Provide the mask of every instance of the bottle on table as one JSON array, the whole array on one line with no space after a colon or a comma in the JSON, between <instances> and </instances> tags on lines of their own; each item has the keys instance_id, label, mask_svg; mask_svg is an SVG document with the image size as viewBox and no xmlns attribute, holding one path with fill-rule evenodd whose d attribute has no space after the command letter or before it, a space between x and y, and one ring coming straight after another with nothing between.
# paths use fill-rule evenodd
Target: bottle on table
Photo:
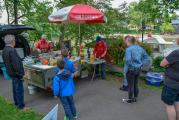
<instances>
[{"instance_id":1,"label":"bottle on table","mask_svg":"<svg viewBox=\"0 0 179 120\"><path fill-rule=\"evenodd\" d=\"M94 63L95 59L95 57L93 53L91 53L90 58L90 62L93 63Z\"/></svg>"},{"instance_id":2,"label":"bottle on table","mask_svg":"<svg viewBox=\"0 0 179 120\"><path fill-rule=\"evenodd\" d=\"M90 59L91 51L89 47L87 50L88 59Z\"/></svg>"}]
</instances>

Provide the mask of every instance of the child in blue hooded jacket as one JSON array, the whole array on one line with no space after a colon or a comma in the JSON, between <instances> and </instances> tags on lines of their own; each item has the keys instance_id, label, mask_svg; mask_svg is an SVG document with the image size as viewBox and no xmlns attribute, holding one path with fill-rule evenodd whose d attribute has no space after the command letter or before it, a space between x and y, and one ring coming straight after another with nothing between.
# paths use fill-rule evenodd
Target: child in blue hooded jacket
<instances>
[{"instance_id":1,"label":"child in blue hooded jacket","mask_svg":"<svg viewBox=\"0 0 179 120\"><path fill-rule=\"evenodd\" d=\"M64 69L65 67L65 61L63 59L59 59L57 62L57 66L59 69L59 70L58 74L56 74L53 80L53 92L55 97L59 97L64 109L66 116L67 120L72 120L77 119L77 114L73 98L73 96L75 93L75 86L73 81L73 77L72 73L68 70Z\"/></svg>"}]
</instances>

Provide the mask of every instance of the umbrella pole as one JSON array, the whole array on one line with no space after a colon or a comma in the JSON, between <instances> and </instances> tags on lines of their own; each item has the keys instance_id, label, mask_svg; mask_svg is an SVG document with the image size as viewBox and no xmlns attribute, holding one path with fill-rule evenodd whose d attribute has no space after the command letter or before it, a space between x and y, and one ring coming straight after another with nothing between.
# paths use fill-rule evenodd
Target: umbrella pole
<instances>
[{"instance_id":1,"label":"umbrella pole","mask_svg":"<svg viewBox=\"0 0 179 120\"><path fill-rule=\"evenodd\" d=\"M79 22L79 44L81 44L81 37L80 39L81 35L81 26Z\"/></svg>"}]
</instances>

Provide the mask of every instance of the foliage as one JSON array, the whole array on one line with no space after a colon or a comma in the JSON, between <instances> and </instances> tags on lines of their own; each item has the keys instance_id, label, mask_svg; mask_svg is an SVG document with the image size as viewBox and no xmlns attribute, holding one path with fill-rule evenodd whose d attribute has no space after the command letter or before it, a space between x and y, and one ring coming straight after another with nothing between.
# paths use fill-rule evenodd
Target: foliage
<instances>
[{"instance_id":1,"label":"foliage","mask_svg":"<svg viewBox=\"0 0 179 120\"><path fill-rule=\"evenodd\" d=\"M153 51L152 47L148 44L147 43L143 43L139 42L136 44L138 44L143 48L145 49L149 56L150 55L151 55Z\"/></svg>"},{"instance_id":2,"label":"foliage","mask_svg":"<svg viewBox=\"0 0 179 120\"><path fill-rule=\"evenodd\" d=\"M108 40L108 44L109 48L108 51L109 53L112 57L116 65L117 63L120 67L121 66L125 63L121 62L122 60L123 62L125 53L126 45L123 40L123 37L120 37L116 39L114 38ZM152 48L152 47L145 43L138 42L137 44L144 48L149 55L151 55L153 51Z\"/></svg>"},{"instance_id":3,"label":"foliage","mask_svg":"<svg viewBox=\"0 0 179 120\"><path fill-rule=\"evenodd\" d=\"M17 5L18 10L17 11L18 15L17 17L19 21L20 19L25 17L29 13L32 11L33 11L33 9L38 1L36 0L4 0L4 6L6 10L8 17L8 23L12 23L11 24L15 22L14 17L15 14L13 13L15 12L14 9L14 5Z\"/></svg>"},{"instance_id":4,"label":"foliage","mask_svg":"<svg viewBox=\"0 0 179 120\"><path fill-rule=\"evenodd\" d=\"M169 0L169 3L165 0L140 0L138 3L136 2L131 3L128 8L125 3L116 9L112 8L111 4L111 0L53 0L16 0L19 1L15 4L13 0L4 0L4 4L0 4L3 5L1 8L7 10L9 23L14 23L14 7L13 9L14 4L18 5L18 17L19 23L30 25L36 28L36 32L30 32L30 40L36 41L40 38L41 34L47 34L49 40L53 41L58 39L53 39L59 37L60 40L72 40L73 45L76 47L81 43L84 42L86 43L91 42L96 34L101 34L106 35L113 34L121 32L122 33L139 33L141 28L141 21L144 17L147 26L152 26L156 24L155 22L157 18L161 21L168 21L177 16L173 14L173 10L177 8L178 0L172 1L174 0ZM65 24L59 25L53 24L49 24L47 19L49 15L54 11L52 10L57 10L63 7L69 6L76 4L87 4L92 6L103 11L108 19L107 23L101 24L81 24L81 29L80 38L78 32L79 24L68 24L70 25ZM133 27L135 29L129 29ZM121 6L123 7L121 11ZM170 14L172 15L170 18Z\"/></svg>"},{"instance_id":5,"label":"foliage","mask_svg":"<svg viewBox=\"0 0 179 120\"><path fill-rule=\"evenodd\" d=\"M118 37L120 38L112 38L108 39L108 44L109 48L108 46L108 51L111 56L113 59L115 64L116 64L120 63L118 62L124 59L125 50L126 46L123 40L123 37Z\"/></svg>"},{"instance_id":6,"label":"foliage","mask_svg":"<svg viewBox=\"0 0 179 120\"><path fill-rule=\"evenodd\" d=\"M124 62L123 62L124 60L125 50L127 46L126 45L123 39L123 36L120 36L116 38L114 37L108 37L106 43L107 41L108 48L108 52L109 54L112 58L115 64L116 64L121 67L122 66L124 66ZM144 48L149 55L151 55L153 51L152 47L145 43L137 42L137 44ZM94 41L92 42L91 42L87 44L86 45L87 48L94 48L96 42Z\"/></svg>"},{"instance_id":7,"label":"foliage","mask_svg":"<svg viewBox=\"0 0 179 120\"><path fill-rule=\"evenodd\" d=\"M160 9L161 16L165 22L170 22L171 20L171 15L174 14L174 10L179 9L178 5L179 7L179 0L159 0L158 2Z\"/></svg>"},{"instance_id":8,"label":"foliage","mask_svg":"<svg viewBox=\"0 0 179 120\"><path fill-rule=\"evenodd\" d=\"M175 9L177 9L179 2L179 0L168 0L170 1L164 0L139 0L139 2L132 2L129 7L128 14L129 25L137 27L137 30L140 30L141 26L141 21L144 20L145 20L145 24L147 27L148 28L154 26L158 27L162 22L169 22L173 19L176 18L176 14L174 12Z\"/></svg>"},{"instance_id":9,"label":"foliage","mask_svg":"<svg viewBox=\"0 0 179 120\"><path fill-rule=\"evenodd\" d=\"M158 57L154 59L153 61L153 65L152 65L153 67L153 71L156 72L164 72L165 69L160 66L160 64L163 59L163 57Z\"/></svg>"},{"instance_id":10,"label":"foliage","mask_svg":"<svg viewBox=\"0 0 179 120\"><path fill-rule=\"evenodd\" d=\"M171 33L175 31L175 29L171 23L165 22L167 23L163 23L160 28L162 32L167 33Z\"/></svg>"},{"instance_id":11,"label":"foliage","mask_svg":"<svg viewBox=\"0 0 179 120\"><path fill-rule=\"evenodd\" d=\"M32 32L29 32L30 36L30 40L35 41L39 40L42 34L46 34L49 40L52 40L52 37L51 37L53 34L53 37L57 37L59 34L58 35L59 30L57 26L53 25L52 27L52 25L48 23L48 19L49 13L50 15L53 10L53 8L50 4L50 2L37 2L35 8L30 12L26 15L26 19L25 19L21 22L27 25L33 26L36 30Z\"/></svg>"},{"instance_id":12,"label":"foliage","mask_svg":"<svg viewBox=\"0 0 179 120\"><path fill-rule=\"evenodd\" d=\"M60 49L60 43L59 42L55 44L54 49L55 51Z\"/></svg>"},{"instance_id":13,"label":"foliage","mask_svg":"<svg viewBox=\"0 0 179 120\"><path fill-rule=\"evenodd\" d=\"M158 0L140 0L138 4L137 5L136 7L135 5L135 10L138 11L140 11L142 15L141 17L146 19L146 22L152 22L150 21L154 22L154 20L160 16L160 15L159 11L160 12L158 4Z\"/></svg>"},{"instance_id":14,"label":"foliage","mask_svg":"<svg viewBox=\"0 0 179 120\"><path fill-rule=\"evenodd\" d=\"M12 103L8 102L3 98L0 96L0 107L1 105L0 114L0 120L41 120L42 118L43 117L39 115L32 111L26 112L21 111L16 108Z\"/></svg>"},{"instance_id":15,"label":"foliage","mask_svg":"<svg viewBox=\"0 0 179 120\"><path fill-rule=\"evenodd\" d=\"M138 5L138 3L136 2L132 2L129 7L128 14L128 20L130 21L128 21L130 25L130 27L134 28L133 27L135 28L136 26L138 31L139 30L141 26L142 12L141 11L135 10Z\"/></svg>"}]
</instances>

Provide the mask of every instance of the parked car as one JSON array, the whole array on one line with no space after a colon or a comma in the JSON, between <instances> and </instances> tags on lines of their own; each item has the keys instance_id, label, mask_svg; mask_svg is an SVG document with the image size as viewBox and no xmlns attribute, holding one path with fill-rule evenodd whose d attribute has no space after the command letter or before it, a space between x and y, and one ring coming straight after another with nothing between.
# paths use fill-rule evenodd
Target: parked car
<instances>
[{"instance_id":1,"label":"parked car","mask_svg":"<svg viewBox=\"0 0 179 120\"><path fill-rule=\"evenodd\" d=\"M25 58L24 57L29 55L30 53L30 48L29 44L27 40L21 33L28 30L35 30L34 28L29 26L23 25L0 25L0 63L3 63L2 56L2 51L5 46L5 44L3 38L4 36L8 34L12 34L15 35L16 41L16 46L15 46L17 51L21 58Z\"/></svg>"}]
</instances>

